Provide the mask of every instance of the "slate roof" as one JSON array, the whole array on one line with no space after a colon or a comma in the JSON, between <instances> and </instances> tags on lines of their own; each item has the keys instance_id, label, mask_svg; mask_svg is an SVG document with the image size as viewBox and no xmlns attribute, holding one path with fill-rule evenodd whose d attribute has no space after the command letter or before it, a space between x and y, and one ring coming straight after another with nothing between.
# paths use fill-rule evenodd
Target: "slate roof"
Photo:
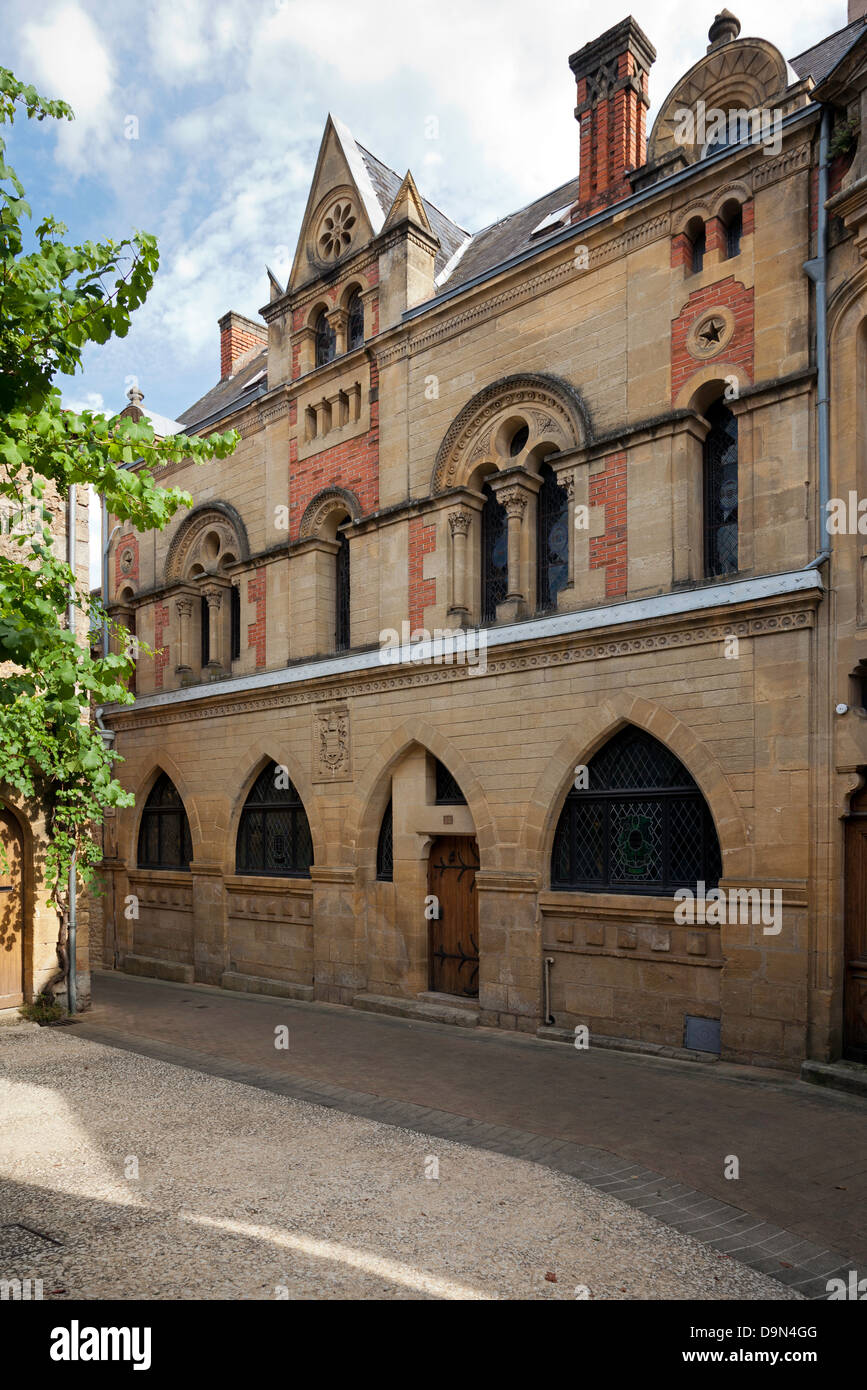
<instances>
[{"instance_id":1,"label":"slate roof","mask_svg":"<svg viewBox=\"0 0 867 1390\"><path fill-rule=\"evenodd\" d=\"M816 85L821 84L843 58L861 35L867 22L867 17L862 16L791 60L790 63L800 78L812 77Z\"/></svg>"},{"instance_id":2,"label":"slate roof","mask_svg":"<svg viewBox=\"0 0 867 1390\"><path fill-rule=\"evenodd\" d=\"M235 374L220 382L178 417L178 423L187 429L213 417L225 414L231 407L242 404L243 398L254 399L266 385L266 379L259 383L254 380L267 366L267 348L252 349Z\"/></svg>"},{"instance_id":3,"label":"slate roof","mask_svg":"<svg viewBox=\"0 0 867 1390\"><path fill-rule=\"evenodd\" d=\"M439 274L457 250L467 239L469 233L452 221L438 208L422 196L422 202L431 227L441 244L435 259L435 275ZM383 213L387 215L392 206L403 181L399 175L358 143L358 148L361 153Z\"/></svg>"},{"instance_id":4,"label":"slate roof","mask_svg":"<svg viewBox=\"0 0 867 1390\"><path fill-rule=\"evenodd\" d=\"M493 268L517 253L536 245L544 246L546 235L531 236L540 223L549 215L577 201L580 180L576 177L519 210L476 233L452 272L442 284L442 288L450 290ZM548 236L560 229L552 225L548 230Z\"/></svg>"}]
</instances>

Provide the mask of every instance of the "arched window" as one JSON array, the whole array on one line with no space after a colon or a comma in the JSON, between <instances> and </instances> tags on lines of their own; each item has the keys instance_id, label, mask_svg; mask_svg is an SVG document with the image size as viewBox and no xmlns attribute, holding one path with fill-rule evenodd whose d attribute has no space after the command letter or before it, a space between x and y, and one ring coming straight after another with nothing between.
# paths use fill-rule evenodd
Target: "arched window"
<instances>
[{"instance_id":1,"label":"arched window","mask_svg":"<svg viewBox=\"0 0 867 1390\"><path fill-rule=\"evenodd\" d=\"M329 322L326 314L323 310L319 315L316 324L316 367L322 366L332 361L336 354L336 334Z\"/></svg>"},{"instance_id":2,"label":"arched window","mask_svg":"<svg viewBox=\"0 0 867 1390\"><path fill-rule=\"evenodd\" d=\"M495 621L497 605L505 599L508 591L507 519L505 509L495 496L487 482L482 489L485 499L481 515L482 547L482 622Z\"/></svg>"},{"instance_id":3,"label":"arched window","mask_svg":"<svg viewBox=\"0 0 867 1390\"><path fill-rule=\"evenodd\" d=\"M706 246L706 228L704 222L698 221L690 225L688 234L691 246L691 273L699 273L703 268Z\"/></svg>"},{"instance_id":4,"label":"arched window","mask_svg":"<svg viewBox=\"0 0 867 1390\"><path fill-rule=\"evenodd\" d=\"M313 856L312 843L307 816L300 798L284 767L272 762L258 777L248 797L241 815L237 839L236 873L308 877Z\"/></svg>"},{"instance_id":5,"label":"arched window","mask_svg":"<svg viewBox=\"0 0 867 1390\"><path fill-rule=\"evenodd\" d=\"M742 207L738 204L733 204L725 210L722 219L725 232L725 255L727 259L735 257L740 254L743 229L743 216Z\"/></svg>"},{"instance_id":6,"label":"arched window","mask_svg":"<svg viewBox=\"0 0 867 1390\"><path fill-rule=\"evenodd\" d=\"M362 345L364 341L364 309L360 293L356 290L350 298L348 309L347 340L347 350L352 350Z\"/></svg>"},{"instance_id":7,"label":"arched window","mask_svg":"<svg viewBox=\"0 0 867 1390\"><path fill-rule=\"evenodd\" d=\"M230 592L231 607L230 612L230 644L231 660L236 660L240 658L241 650L241 608L240 589L238 584L232 584Z\"/></svg>"},{"instance_id":8,"label":"arched window","mask_svg":"<svg viewBox=\"0 0 867 1390\"><path fill-rule=\"evenodd\" d=\"M553 889L670 895L679 887L717 886L721 872L720 848L710 812L694 779L672 753L649 734L630 726L613 737L593 758L567 796L554 837L551 880Z\"/></svg>"},{"instance_id":9,"label":"arched window","mask_svg":"<svg viewBox=\"0 0 867 1390\"><path fill-rule=\"evenodd\" d=\"M738 567L738 434L737 419L722 400L718 400L703 412L711 427L704 443L704 549L706 578L737 572Z\"/></svg>"},{"instance_id":10,"label":"arched window","mask_svg":"<svg viewBox=\"0 0 867 1390\"><path fill-rule=\"evenodd\" d=\"M382 820L379 835L377 848L376 877L378 881L393 881L393 826L392 803L390 799Z\"/></svg>"},{"instance_id":11,"label":"arched window","mask_svg":"<svg viewBox=\"0 0 867 1390\"><path fill-rule=\"evenodd\" d=\"M465 798L457 781L451 773L440 760L435 759L435 801L437 805L466 805Z\"/></svg>"},{"instance_id":12,"label":"arched window","mask_svg":"<svg viewBox=\"0 0 867 1390\"><path fill-rule=\"evenodd\" d=\"M345 531L338 531L337 538L339 548L336 555L335 578L335 651L349 650L351 637L350 628L350 608L351 594L349 540Z\"/></svg>"},{"instance_id":13,"label":"arched window","mask_svg":"<svg viewBox=\"0 0 867 1390\"><path fill-rule=\"evenodd\" d=\"M541 467L542 486L539 491L537 505L537 606L540 612L556 608L557 595L568 581L568 497L564 488L558 484L556 475L551 467L546 464Z\"/></svg>"},{"instance_id":14,"label":"arched window","mask_svg":"<svg viewBox=\"0 0 867 1390\"><path fill-rule=\"evenodd\" d=\"M165 773L161 773L148 796L142 815L139 833L137 862L138 868L188 870L192 856L191 838L188 820L182 801L172 781Z\"/></svg>"}]
</instances>

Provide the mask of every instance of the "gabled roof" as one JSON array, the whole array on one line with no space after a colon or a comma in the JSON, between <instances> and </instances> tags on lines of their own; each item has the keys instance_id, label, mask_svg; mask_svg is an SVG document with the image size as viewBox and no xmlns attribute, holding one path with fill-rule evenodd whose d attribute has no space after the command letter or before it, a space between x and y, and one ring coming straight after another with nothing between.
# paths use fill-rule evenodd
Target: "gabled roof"
<instances>
[{"instance_id":1,"label":"gabled roof","mask_svg":"<svg viewBox=\"0 0 867 1390\"><path fill-rule=\"evenodd\" d=\"M197 425L214 417L218 417L254 398L266 388L267 346L260 349L253 349L235 374L219 383L179 416L179 425L189 432Z\"/></svg>"},{"instance_id":2,"label":"gabled roof","mask_svg":"<svg viewBox=\"0 0 867 1390\"><path fill-rule=\"evenodd\" d=\"M544 247L545 235L539 224L549 216L576 202L579 196L579 180L577 176L538 199L475 234L448 276L441 279L439 285L450 290L490 270L519 252L534 246ZM551 225L550 235L559 230L558 225Z\"/></svg>"},{"instance_id":3,"label":"gabled roof","mask_svg":"<svg viewBox=\"0 0 867 1390\"><path fill-rule=\"evenodd\" d=\"M817 44L789 61L800 78L811 76L817 86L823 82L857 41L867 25L867 16L863 16L825 38Z\"/></svg>"}]
</instances>

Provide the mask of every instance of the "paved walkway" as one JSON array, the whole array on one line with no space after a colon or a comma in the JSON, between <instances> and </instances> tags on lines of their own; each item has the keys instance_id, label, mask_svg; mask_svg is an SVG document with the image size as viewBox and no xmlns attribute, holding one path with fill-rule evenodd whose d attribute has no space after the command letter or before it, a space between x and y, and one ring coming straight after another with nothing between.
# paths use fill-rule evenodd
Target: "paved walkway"
<instances>
[{"instance_id":1,"label":"paved walkway","mask_svg":"<svg viewBox=\"0 0 867 1390\"><path fill-rule=\"evenodd\" d=\"M867 1268L867 1102L806 1085L782 1072L641 1057L600 1049L578 1052L572 1047L486 1029L460 1029L375 1015L335 1006L239 995L201 986L180 986L100 972L94 975L94 1008L74 1026L83 1036L374 1119L540 1162L571 1173L813 1297L825 1296L825 1281L838 1266ZM275 1028L288 1027L289 1049L275 1048ZM736 1182L723 1176L730 1155L739 1161Z\"/></svg>"}]
</instances>

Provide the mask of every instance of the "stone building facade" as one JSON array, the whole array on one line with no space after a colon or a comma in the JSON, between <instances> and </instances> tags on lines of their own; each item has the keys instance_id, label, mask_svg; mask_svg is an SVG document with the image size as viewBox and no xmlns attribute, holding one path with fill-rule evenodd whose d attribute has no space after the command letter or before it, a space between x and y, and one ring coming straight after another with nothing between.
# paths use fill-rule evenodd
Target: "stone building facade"
<instances>
[{"instance_id":1,"label":"stone building facade","mask_svg":"<svg viewBox=\"0 0 867 1390\"><path fill-rule=\"evenodd\" d=\"M474 1025L607 1036L715 1052L730 1060L789 1067L867 1048L858 930L865 904L863 809L867 549L859 535L825 533L824 458L834 494L867 496L864 423L867 292L859 146L865 49L860 18L788 67L780 52L724 11L711 26L708 49L677 83L646 132L653 45L630 18L571 55L581 167L564 186L479 233L464 230L328 118L288 286L274 279L259 322L229 312L220 322L222 380L177 422L189 433L236 427L242 440L234 456L203 469L174 465L164 480L190 489L196 504L160 535L118 534L110 561L113 608L157 655L138 660L136 707L106 711L137 806L106 823L104 961L126 971ZM830 456L822 443L819 301L828 302Z\"/></svg>"}]
</instances>

